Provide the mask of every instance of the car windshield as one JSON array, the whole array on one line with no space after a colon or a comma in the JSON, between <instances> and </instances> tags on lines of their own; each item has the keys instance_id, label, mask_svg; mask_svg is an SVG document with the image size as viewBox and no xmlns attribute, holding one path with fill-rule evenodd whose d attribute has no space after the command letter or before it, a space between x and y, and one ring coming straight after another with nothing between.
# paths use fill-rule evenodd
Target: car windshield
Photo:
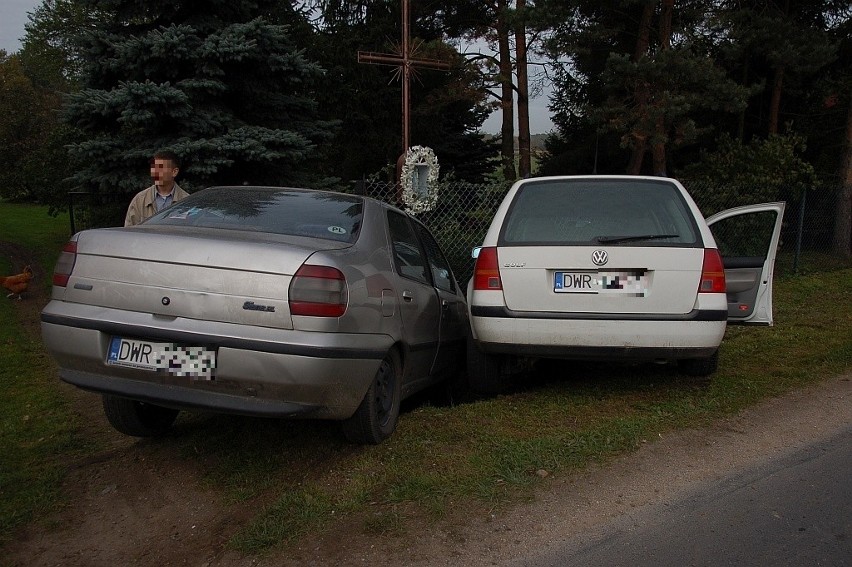
<instances>
[{"instance_id":1,"label":"car windshield","mask_svg":"<svg viewBox=\"0 0 852 567\"><path fill-rule=\"evenodd\" d=\"M631 246L648 246L695 245L697 241L697 229L691 213L678 188L670 182L649 180L627 180L615 179L587 180L583 179L567 180L529 181L519 189L511 205L502 229L501 244L531 244L546 245L557 244L591 245L608 244Z\"/></svg>"},{"instance_id":2,"label":"car windshield","mask_svg":"<svg viewBox=\"0 0 852 567\"><path fill-rule=\"evenodd\" d=\"M363 198L335 193L300 189L252 187L214 187L196 193L150 218L145 224L218 228L320 238L353 243L356 239L361 225L363 206Z\"/></svg>"}]
</instances>

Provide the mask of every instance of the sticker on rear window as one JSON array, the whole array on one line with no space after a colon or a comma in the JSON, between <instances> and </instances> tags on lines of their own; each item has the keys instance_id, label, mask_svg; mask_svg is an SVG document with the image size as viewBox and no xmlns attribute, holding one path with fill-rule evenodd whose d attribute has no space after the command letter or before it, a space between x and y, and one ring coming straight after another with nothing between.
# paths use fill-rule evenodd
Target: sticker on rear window
<instances>
[{"instance_id":1,"label":"sticker on rear window","mask_svg":"<svg viewBox=\"0 0 852 567\"><path fill-rule=\"evenodd\" d=\"M330 226L326 229L330 232L336 234L345 234L347 233L346 229L343 228L338 226Z\"/></svg>"},{"instance_id":2,"label":"sticker on rear window","mask_svg":"<svg viewBox=\"0 0 852 567\"><path fill-rule=\"evenodd\" d=\"M181 211L182 210L175 211L166 218L171 219L186 220L190 216L198 213L201 209L197 207L193 207L189 209Z\"/></svg>"}]
</instances>

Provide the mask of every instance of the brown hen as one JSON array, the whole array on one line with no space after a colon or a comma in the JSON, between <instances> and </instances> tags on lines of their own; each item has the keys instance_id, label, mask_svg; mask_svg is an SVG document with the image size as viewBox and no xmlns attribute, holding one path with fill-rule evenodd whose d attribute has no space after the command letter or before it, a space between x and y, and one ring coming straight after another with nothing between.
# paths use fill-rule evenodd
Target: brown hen
<instances>
[{"instance_id":1,"label":"brown hen","mask_svg":"<svg viewBox=\"0 0 852 567\"><path fill-rule=\"evenodd\" d=\"M30 266L26 266L22 273L5 277L0 277L0 284L5 288L11 292L6 297L12 297L17 295L17 299L21 300L21 293L27 290L29 283L33 276L33 272Z\"/></svg>"}]
</instances>

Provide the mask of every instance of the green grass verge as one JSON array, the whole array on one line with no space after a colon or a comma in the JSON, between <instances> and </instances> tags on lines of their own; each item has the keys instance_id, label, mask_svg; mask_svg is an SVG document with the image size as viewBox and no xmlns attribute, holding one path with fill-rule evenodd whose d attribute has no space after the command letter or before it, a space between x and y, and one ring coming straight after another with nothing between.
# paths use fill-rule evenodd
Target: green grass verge
<instances>
[{"instance_id":1,"label":"green grass verge","mask_svg":"<svg viewBox=\"0 0 852 567\"><path fill-rule=\"evenodd\" d=\"M48 207L8 203L0 199L0 241L10 242L27 250L32 255L32 259L45 269L46 274L50 275L62 247L70 236L70 222L67 212L54 216L48 215ZM10 258L1 258L4 276L10 268L18 269L22 266L8 266ZM49 288L51 281L41 282Z\"/></svg>"},{"instance_id":2,"label":"green grass verge","mask_svg":"<svg viewBox=\"0 0 852 567\"><path fill-rule=\"evenodd\" d=\"M516 394L447 408L427 403L409 404L392 439L378 447L356 447L343 442L335 423L268 420L189 414L179 420L175 437L136 447L147 456L181 459L197 468L204 483L234 504L256 510L231 539L231 547L247 554L270 550L341 521L370 533L404 534L412 519L439 521L452 509L468 506L500 507L528 497L540 480L537 471L572 471L632 450L658 434L678 428L700 426L766 399L850 370L852 363L852 316L849 312L851 269L778 280L776 287L776 326L771 328L728 328L719 371L711 380L699 381L682 376L672 367L558 363L541 368ZM17 528L48 513L63 502L59 487L68 464L99 450L94 441L79 439L75 416L58 391L55 371L36 337L23 333L12 302L0 302L0 321L13 323L0 326L0 380L6 390L0 398L0 544L9 539ZM26 247L49 271L68 232L67 217L49 217L45 208L0 203L0 239ZM0 258L0 269L8 270L8 259Z\"/></svg>"},{"instance_id":3,"label":"green grass verge","mask_svg":"<svg viewBox=\"0 0 852 567\"><path fill-rule=\"evenodd\" d=\"M849 311L851 269L779 281L776 290L776 326L771 328L730 327L723 345L720 371L710 380L701 381L678 374L673 367L556 363L537 373L536 382L514 394L451 408L421 406L403 415L398 432L382 446L352 449L341 445L329 434L312 446L323 455L312 458L302 449L291 454L292 441L271 429L259 443L281 453L277 464L266 472L278 470L275 481L265 476L265 486L276 486L280 496L235 535L231 546L246 553L260 552L325 527L342 516L356 518L367 532L396 533L405 530L406 517L441 519L449 508L475 504L498 507L528 496L530 488L540 481L537 472L576 470L636 449L645 441L672 429L701 426L773 396L852 370L852 315ZM234 476L224 470L211 470L211 480L217 484ZM341 450L333 466L312 468L309 463L324 463ZM241 470L251 469L250 457ZM306 438L296 443L304 449Z\"/></svg>"},{"instance_id":4,"label":"green grass verge","mask_svg":"<svg viewBox=\"0 0 852 567\"><path fill-rule=\"evenodd\" d=\"M68 404L57 389L55 368L46 357L38 339L21 333L17 325L0 325L0 382L3 386L3 394L0 398L0 544L5 543L17 527L53 509L60 500L58 490L69 456L76 454L85 446L85 441L75 437L76 423ZM10 301L1 301L0 306L0 320L10 322L16 318Z\"/></svg>"},{"instance_id":5,"label":"green grass verge","mask_svg":"<svg viewBox=\"0 0 852 567\"><path fill-rule=\"evenodd\" d=\"M55 367L44 352L40 340L19 323L14 302L0 295L0 382L3 386L3 394L0 398L0 544L7 542L15 529L55 508L60 501L59 486L67 464L68 456L77 454L87 444L75 436L75 419L68 403L58 391ZM61 246L69 238L68 216L50 217L46 208L0 202L0 240L11 242L22 247L50 271ZM0 257L0 274L8 274L13 267L10 257Z\"/></svg>"}]
</instances>

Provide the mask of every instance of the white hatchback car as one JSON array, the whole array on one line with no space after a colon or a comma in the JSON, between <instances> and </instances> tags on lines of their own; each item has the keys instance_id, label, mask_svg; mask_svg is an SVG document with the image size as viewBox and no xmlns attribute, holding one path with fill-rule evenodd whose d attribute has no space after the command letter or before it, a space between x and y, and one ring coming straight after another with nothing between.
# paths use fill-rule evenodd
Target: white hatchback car
<instances>
[{"instance_id":1,"label":"white hatchback car","mask_svg":"<svg viewBox=\"0 0 852 567\"><path fill-rule=\"evenodd\" d=\"M717 369L718 351L728 322L772 325L772 279L785 203L772 203L735 208L705 219L684 187L672 178L628 176L580 176L525 179L514 184L497 211L481 247L475 249L476 267L467 289L472 333L468 343L468 374L473 389L491 394L504 388L512 360L519 357L644 360L676 360L686 374L709 375Z\"/></svg>"}]
</instances>

